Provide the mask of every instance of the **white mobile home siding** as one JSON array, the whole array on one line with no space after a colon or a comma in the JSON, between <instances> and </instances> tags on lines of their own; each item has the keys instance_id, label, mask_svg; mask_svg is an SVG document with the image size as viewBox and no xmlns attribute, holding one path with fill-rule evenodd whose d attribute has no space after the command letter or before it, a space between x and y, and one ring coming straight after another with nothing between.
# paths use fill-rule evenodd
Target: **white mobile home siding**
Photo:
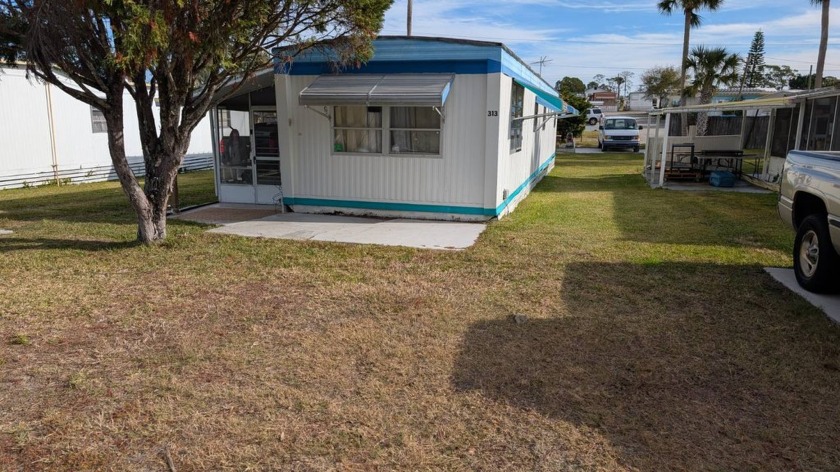
<instances>
[{"instance_id":1,"label":"white mobile home siding","mask_svg":"<svg viewBox=\"0 0 840 472\"><path fill-rule=\"evenodd\" d=\"M542 175L552 169L556 143L556 119L549 120L543 127L534 132L534 119L523 120L523 137L521 150L517 152L510 152L510 133L511 121L507 118L501 128L499 144L499 176L497 186L497 207L510 197L509 202L499 215L500 218L508 214L529 194L531 189L538 183ZM510 117L511 109L510 101L513 78L501 74L500 98L503 116ZM526 88L524 96L524 116L534 115L535 94ZM535 118L538 124L542 123L543 118ZM541 105L539 114L545 113ZM542 171L538 172L542 166Z\"/></svg>"},{"instance_id":2,"label":"white mobile home siding","mask_svg":"<svg viewBox=\"0 0 840 472\"><path fill-rule=\"evenodd\" d=\"M335 212L438 219L483 220L506 215L522 200L553 165L556 119L535 118L531 115L549 113L545 106L562 113L574 111L562 103L553 88L502 44L442 38L382 37L374 41L375 55L367 64L343 69L337 68L328 50L310 50L298 55L292 48L275 48L274 93L272 104L276 104L280 169L283 189L272 189L293 211L320 213ZM383 151L377 154L334 152L332 121L333 106L301 106L301 92L321 77L335 84L358 82L354 79L342 80L339 76L344 74L402 75L406 79L418 74L451 74L453 82L442 89L439 103L443 115L440 156L390 155L387 136L383 136ZM525 86L522 151L510 154L510 95L512 80ZM367 101L348 100L347 90L321 96L322 102L310 99L320 92L317 85L303 96L308 103L366 103L375 106L399 103L400 94L385 100L368 90ZM227 182L236 195L226 195L225 185L220 185L221 201L253 201L264 203L276 201L258 193L246 191L244 185ZM220 109L242 107L244 93L220 105ZM266 85L254 78L248 86L264 91ZM388 132L387 108L383 117L383 134ZM263 97L258 100L264 105L270 102ZM413 96L409 89L403 97ZM541 107L534 110L538 98Z\"/></svg>"},{"instance_id":3,"label":"white mobile home siding","mask_svg":"<svg viewBox=\"0 0 840 472\"><path fill-rule=\"evenodd\" d=\"M281 150L281 172L292 179L284 179L284 192L298 198L350 201L355 200L422 205L483 207L485 203L485 129L487 93L487 75L456 75L444 109L445 119L442 128L441 157L426 157L350 154L333 154L331 122L325 117L298 105L298 94L318 76L276 75L277 103L287 105L278 107L278 121L281 125L281 142L288 143L287 160ZM289 111L289 116L283 117L283 108ZM287 131L282 129L290 121ZM306 211L304 207L295 211Z\"/></svg>"},{"instance_id":4,"label":"white mobile home siding","mask_svg":"<svg viewBox=\"0 0 840 472\"><path fill-rule=\"evenodd\" d=\"M0 144L0 188L11 188L46 183L57 178L75 183L116 179L111 161L106 133L93 133L90 106L73 98L55 87L35 80L28 80L23 69L3 68L0 79ZM212 164L212 148L209 120L205 117L193 133L190 147L182 167L189 169L211 168ZM133 170L139 176L144 174L144 168L137 121L133 99L126 93L123 100L125 111L125 140L126 154ZM52 122L50 118L50 107L52 112Z\"/></svg>"}]
</instances>

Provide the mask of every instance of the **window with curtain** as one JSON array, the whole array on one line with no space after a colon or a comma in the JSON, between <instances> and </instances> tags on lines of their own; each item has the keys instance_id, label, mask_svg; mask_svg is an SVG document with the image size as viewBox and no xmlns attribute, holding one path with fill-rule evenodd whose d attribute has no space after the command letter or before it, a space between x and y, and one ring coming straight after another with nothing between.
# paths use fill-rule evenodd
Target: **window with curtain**
<instances>
[{"instance_id":1,"label":"window with curtain","mask_svg":"<svg viewBox=\"0 0 840 472\"><path fill-rule=\"evenodd\" d=\"M517 118L522 118L524 109L524 87L514 81L511 87L511 101L510 105L511 111L510 138L510 152L516 152L522 150L522 140L523 120L514 120Z\"/></svg>"},{"instance_id":2,"label":"window with curtain","mask_svg":"<svg viewBox=\"0 0 840 472\"><path fill-rule=\"evenodd\" d=\"M432 107L390 107L390 148L391 154L423 154L440 155L440 139L441 117Z\"/></svg>"},{"instance_id":3,"label":"window with curtain","mask_svg":"<svg viewBox=\"0 0 840 472\"><path fill-rule=\"evenodd\" d=\"M334 111L334 152L371 153L382 153L382 107L354 106L335 106Z\"/></svg>"}]
</instances>

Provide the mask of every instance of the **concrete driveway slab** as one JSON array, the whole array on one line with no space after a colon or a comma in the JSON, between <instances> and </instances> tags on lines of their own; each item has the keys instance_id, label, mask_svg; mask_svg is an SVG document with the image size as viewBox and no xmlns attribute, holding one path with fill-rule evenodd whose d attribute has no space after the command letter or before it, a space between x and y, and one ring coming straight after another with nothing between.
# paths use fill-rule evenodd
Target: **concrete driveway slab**
<instances>
[{"instance_id":1,"label":"concrete driveway slab","mask_svg":"<svg viewBox=\"0 0 840 472\"><path fill-rule=\"evenodd\" d=\"M840 295L824 295L811 293L799 286L796 280L793 269L773 268L767 267L764 270L788 289L796 293L815 306L819 308L831 319L836 323L840 323Z\"/></svg>"},{"instance_id":2,"label":"concrete driveway slab","mask_svg":"<svg viewBox=\"0 0 840 472\"><path fill-rule=\"evenodd\" d=\"M214 233L256 237L382 245L444 250L455 250L464 249L473 245L487 225L479 223L447 222L422 220L365 218L359 217L294 213L285 213L248 221L231 223L208 231Z\"/></svg>"}]
</instances>

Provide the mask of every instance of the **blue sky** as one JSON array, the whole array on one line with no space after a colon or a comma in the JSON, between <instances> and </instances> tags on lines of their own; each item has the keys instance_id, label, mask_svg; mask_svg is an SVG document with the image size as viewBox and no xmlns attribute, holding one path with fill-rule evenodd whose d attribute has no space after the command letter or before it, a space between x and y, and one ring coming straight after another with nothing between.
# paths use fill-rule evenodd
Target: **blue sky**
<instances>
[{"instance_id":1,"label":"blue sky","mask_svg":"<svg viewBox=\"0 0 840 472\"><path fill-rule=\"evenodd\" d=\"M682 47L683 17L679 14L664 16L657 11L656 0L623 1L613 0L413 0L413 34L417 36L435 36L504 42L526 62L536 62L544 55L552 61L543 66L542 75L550 84L565 76L580 77L586 84L597 74L612 76L626 69L635 73L634 85L645 70L658 65L678 65ZM702 11L703 24L691 32L691 45L723 46L746 57L754 33L761 28L765 35L765 63L787 65L805 74L816 61L820 31L820 9L811 5L808 0L725 0L717 12ZM840 6L832 8L826 75L840 76L840 48L833 47L840 39ZM397 0L387 13L382 35L405 35L407 0Z\"/></svg>"}]
</instances>

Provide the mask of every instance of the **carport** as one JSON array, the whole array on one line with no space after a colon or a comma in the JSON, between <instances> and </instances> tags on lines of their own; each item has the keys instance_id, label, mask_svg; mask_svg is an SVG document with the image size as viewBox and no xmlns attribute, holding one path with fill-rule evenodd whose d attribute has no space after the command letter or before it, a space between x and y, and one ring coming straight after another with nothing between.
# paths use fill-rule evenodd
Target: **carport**
<instances>
[{"instance_id":1,"label":"carport","mask_svg":"<svg viewBox=\"0 0 840 472\"><path fill-rule=\"evenodd\" d=\"M760 155L750 157L761 158L763 166L761 176L768 175L777 115L779 110L796 108L798 102L805 101L805 96L799 96L787 96L669 108L654 111L648 114L655 118L654 137L649 136L646 144L643 171L643 175L653 188L665 188L669 173L674 172L673 162L678 152L688 150L691 157L691 165L694 165L695 152L708 152L707 157L726 157L732 160L744 159L743 151L748 111L768 110L770 114L770 121L763 151ZM739 135L717 136L670 136L671 121L674 114L703 113L713 113L741 112L741 131ZM800 107L794 144L802 141L803 124L805 119L805 107ZM660 126L664 116L664 134L660 135ZM791 127L788 126L786 142L790 141Z\"/></svg>"}]
</instances>

